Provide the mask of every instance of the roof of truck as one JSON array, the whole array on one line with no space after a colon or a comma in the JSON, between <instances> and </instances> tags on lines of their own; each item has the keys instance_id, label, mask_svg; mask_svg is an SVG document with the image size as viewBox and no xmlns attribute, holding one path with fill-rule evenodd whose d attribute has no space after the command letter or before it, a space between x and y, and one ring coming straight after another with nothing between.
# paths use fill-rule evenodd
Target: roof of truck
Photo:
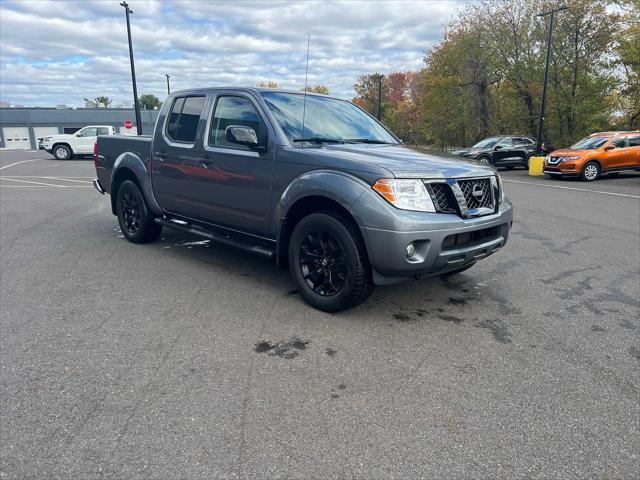
<instances>
[{"instance_id":1,"label":"roof of truck","mask_svg":"<svg viewBox=\"0 0 640 480\"><path fill-rule=\"evenodd\" d=\"M220 87L210 87L190 89L172 92L172 97L179 94L202 93L213 91L242 91L254 93L268 92L272 92L304 95L305 92L301 90L285 89L279 89L263 87L243 87L224 86ZM308 91L306 92L308 96L316 96L334 98L340 100L347 100L336 97L330 95L326 95Z\"/></svg>"}]
</instances>

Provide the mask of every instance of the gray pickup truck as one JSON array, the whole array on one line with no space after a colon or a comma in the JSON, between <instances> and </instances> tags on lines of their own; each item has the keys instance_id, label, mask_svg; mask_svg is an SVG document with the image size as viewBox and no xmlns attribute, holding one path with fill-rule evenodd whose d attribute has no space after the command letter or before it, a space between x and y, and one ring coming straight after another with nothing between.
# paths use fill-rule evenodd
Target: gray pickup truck
<instances>
[{"instance_id":1,"label":"gray pickup truck","mask_svg":"<svg viewBox=\"0 0 640 480\"><path fill-rule=\"evenodd\" d=\"M340 311L365 301L375 285L391 284L407 278L459 273L506 245L512 222L512 205L504 194L499 174L489 165L411 150L374 118L350 102L326 96L255 88L212 88L175 92L163 104L152 137L99 136L94 151L97 191L111 194L111 205L126 239L139 244L157 239L164 225L275 259L279 266L288 267L299 292L310 305L325 311Z\"/></svg>"}]
</instances>

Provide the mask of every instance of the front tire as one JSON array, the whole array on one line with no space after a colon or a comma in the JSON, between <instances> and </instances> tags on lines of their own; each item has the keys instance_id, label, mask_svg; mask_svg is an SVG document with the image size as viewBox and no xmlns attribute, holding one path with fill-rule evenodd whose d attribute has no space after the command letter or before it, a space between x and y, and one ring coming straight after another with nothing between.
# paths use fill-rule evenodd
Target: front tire
<instances>
[{"instance_id":1,"label":"front tire","mask_svg":"<svg viewBox=\"0 0 640 480\"><path fill-rule=\"evenodd\" d=\"M71 149L66 145L55 145L53 149L53 153L54 157L58 160L68 160L72 158L73 156Z\"/></svg>"},{"instance_id":2,"label":"front tire","mask_svg":"<svg viewBox=\"0 0 640 480\"><path fill-rule=\"evenodd\" d=\"M157 239L161 233L162 229L162 225L155 223L153 214L149 210L142 193L140 189L136 183L130 180L126 180L119 187L117 193L117 215L121 231L127 240L133 243L146 243L151 242Z\"/></svg>"},{"instance_id":3,"label":"front tire","mask_svg":"<svg viewBox=\"0 0 640 480\"><path fill-rule=\"evenodd\" d=\"M589 182L597 180L599 178L601 171L600 166L597 162L593 161L588 161L583 167L581 171L581 176L582 180Z\"/></svg>"},{"instance_id":4,"label":"front tire","mask_svg":"<svg viewBox=\"0 0 640 480\"><path fill-rule=\"evenodd\" d=\"M373 289L373 282L364 244L356 226L346 218L333 212L312 213L300 220L293 230L289 244L288 259L293 280L305 301L315 308L328 312L336 312L353 307L363 302L370 294Z\"/></svg>"}]
</instances>

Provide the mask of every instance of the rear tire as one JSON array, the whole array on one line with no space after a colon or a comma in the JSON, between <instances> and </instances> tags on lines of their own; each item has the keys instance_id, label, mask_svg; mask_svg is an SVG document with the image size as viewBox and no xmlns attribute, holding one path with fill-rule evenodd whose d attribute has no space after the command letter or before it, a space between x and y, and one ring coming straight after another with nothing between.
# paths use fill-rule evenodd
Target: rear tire
<instances>
[{"instance_id":1,"label":"rear tire","mask_svg":"<svg viewBox=\"0 0 640 480\"><path fill-rule=\"evenodd\" d=\"M601 171L600 167L598 163L594 161L588 161L583 167L581 171L581 179L588 182L594 181L598 179L600 175Z\"/></svg>"},{"instance_id":2,"label":"rear tire","mask_svg":"<svg viewBox=\"0 0 640 480\"><path fill-rule=\"evenodd\" d=\"M353 307L365 301L373 289L371 270L363 241L356 226L346 218L334 212L320 212L311 214L299 221L292 233L289 244L288 253L289 266L293 280L305 301L315 308L328 312L336 312Z\"/></svg>"},{"instance_id":3,"label":"rear tire","mask_svg":"<svg viewBox=\"0 0 640 480\"><path fill-rule=\"evenodd\" d=\"M58 160L68 160L72 158L73 154L69 146L63 145L55 145L53 148L53 153L54 157Z\"/></svg>"},{"instance_id":4,"label":"rear tire","mask_svg":"<svg viewBox=\"0 0 640 480\"><path fill-rule=\"evenodd\" d=\"M116 203L117 215L121 231L127 240L133 243L146 243L151 242L157 239L161 233L163 226L154 222L155 217L149 210L143 195L140 189L136 183L130 180L125 180L118 189Z\"/></svg>"}]
</instances>

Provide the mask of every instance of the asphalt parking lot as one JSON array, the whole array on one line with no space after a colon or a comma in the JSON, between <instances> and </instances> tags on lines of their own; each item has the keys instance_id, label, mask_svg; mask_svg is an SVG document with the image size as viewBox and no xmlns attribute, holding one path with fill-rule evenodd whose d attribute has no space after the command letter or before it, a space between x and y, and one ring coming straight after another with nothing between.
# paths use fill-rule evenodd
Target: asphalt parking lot
<instances>
[{"instance_id":1,"label":"asphalt parking lot","mask_svg":"<svg viewBox=\"0 0 640 480\"><path fill-rule=\"evenodd\" d=\"M91 160L57 161L43 152L1 152L0 157L1 324L0 475L9 478L562 478L633 478L640 472L640 243L640 175L630 173L588 184L527 176L523 170L503 172L506 190L515 205L515 219L511 239L502 251L448 281L436 278L379 288L365 305L333 316L312 309L295 292L288 274L266 261L166 229L160 242L137 246L123 240L107 196L100 196L89 184L94 172Z\"/></svg>"}]
</instances>

